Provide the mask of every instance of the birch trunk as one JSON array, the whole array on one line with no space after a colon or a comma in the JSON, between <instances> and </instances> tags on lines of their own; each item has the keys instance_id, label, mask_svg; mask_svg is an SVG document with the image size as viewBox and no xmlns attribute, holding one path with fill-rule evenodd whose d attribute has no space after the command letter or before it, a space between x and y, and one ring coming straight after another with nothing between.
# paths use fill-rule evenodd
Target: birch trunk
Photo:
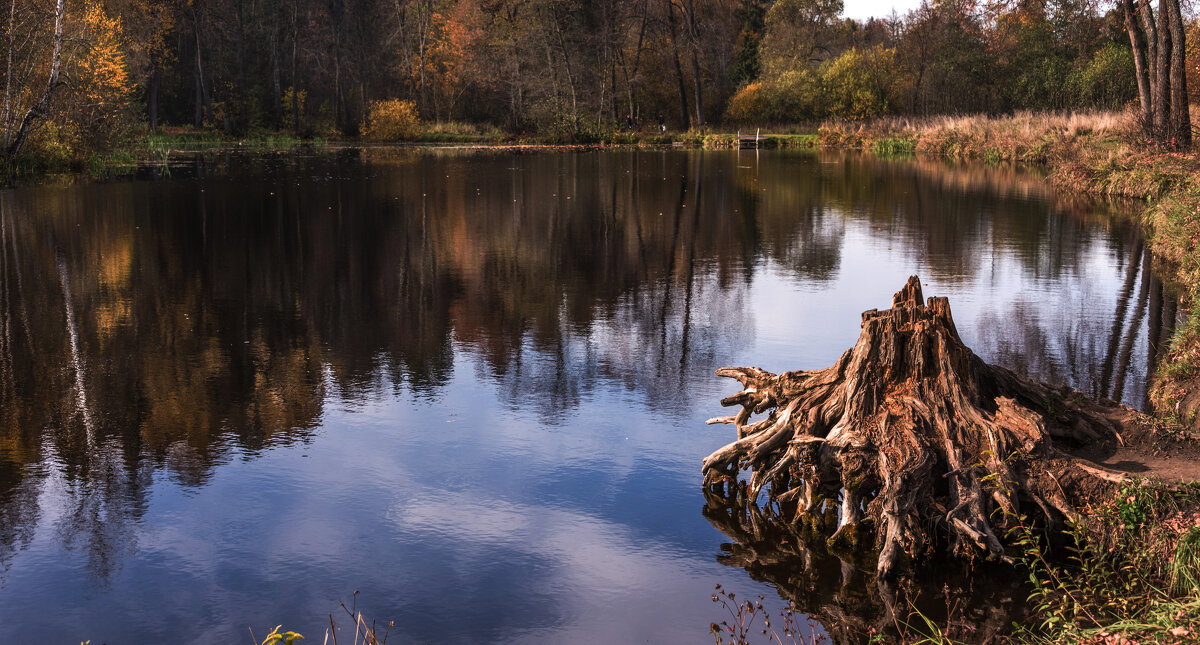
<instances>
[{"instance_id":1,"label":"birch trunk","mask_svg":"<svg viewBox=\"0 0 1200 645\"><path fill-rule=\"evenodd\" d=\"M55 17L55 22L50 72L48 76L46 87L41 97L26 113L14 138L7 149L7 156L11 161L18 155L28 134L29 129L35 120L44 117L48 110L52 96L59 83L63 37L63 26L65 15L65 0L56 0Z\"/></svg>"}]
</instances>

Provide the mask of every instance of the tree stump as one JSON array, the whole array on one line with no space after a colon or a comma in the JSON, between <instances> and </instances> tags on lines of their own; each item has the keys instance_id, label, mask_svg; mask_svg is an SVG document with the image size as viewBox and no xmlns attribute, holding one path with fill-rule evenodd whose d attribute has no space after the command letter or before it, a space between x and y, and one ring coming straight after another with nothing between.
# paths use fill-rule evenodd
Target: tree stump
<instances>
[{"instance_id":1,"label":"tree stump","mask_svg":"<svg viewBox=\"0 0 1200 645\"><path fill-rule=\"evenodd\" d=\"M1059 532L1084 500L1125 477L1069 455L1064 449L1095 441L1123 442L1122 431L1140 423L1140 414L1114 403L1095 401L1074 390L1038 384L978 358L959 338L946 297L924 300L919 279L914 275L894 297L892 309L864 311L858 343L826 369L775 374L753 367L725 367L715 374L737 379L745 389L722 400L723 406L742 406L736 415L711 419L708 423L731 423L737 427L737 439L703 459L704 484L733 503L756 504L763 493L796 521L823 516L837 505L837 527L830 539L854 541L873 532L879 553L877 571L882 578L895 573L898 566L944 540L953 553L1006 560L1004 537L1018 516ZM748 481L738 481L741 470L750 470Z\"/></svg>"}]
</instances>

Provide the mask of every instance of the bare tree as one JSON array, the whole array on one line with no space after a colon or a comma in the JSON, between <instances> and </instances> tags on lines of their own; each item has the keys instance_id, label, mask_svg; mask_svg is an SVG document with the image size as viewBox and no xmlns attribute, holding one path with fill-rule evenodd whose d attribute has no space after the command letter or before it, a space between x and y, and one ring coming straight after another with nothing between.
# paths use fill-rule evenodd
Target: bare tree
<instances>
[{"instance_id":1,"label":"bare tree","mask_svg":"<svg viewBox=\"0 0 1200 645\"><path fill-rule=\"evenodd\" d=\"M690 120L686 89L679 51L679 38L674 4L674 0L666 0L667 19L672 50L672 57L679 93L682 124L684 128L688 127Z\"/></svg>"}]
</instances>

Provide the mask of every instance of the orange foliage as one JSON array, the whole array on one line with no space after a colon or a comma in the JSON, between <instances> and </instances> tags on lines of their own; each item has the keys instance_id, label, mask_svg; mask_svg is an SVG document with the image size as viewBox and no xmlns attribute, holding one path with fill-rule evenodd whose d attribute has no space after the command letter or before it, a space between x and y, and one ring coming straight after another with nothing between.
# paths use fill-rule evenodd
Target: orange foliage
<instances>
[{"instance_id":1,"label":"orange foliage","mask_svg":"<svg viewBox=\"0 0 1200 645\"><path fill-rule=\"evenodd\" d=\"M771 98L763 82L757 81L748 84L736 92L730 99L725 114L725 119L734 123L747 123L767 121L774 116L771 112Z\"/></svg>"},{"instance_id":2,"label":"orange foliage","mask_svg":"<svg viewBox=\"0 0 1200 645\"><path fill-rule=\"evenodd\" d=\"M78 90L86 101L95 104L105 104L117 99L123 99L133 88L129 78L124 51L121 44L122 28L120 19L108 16L100 3L94 0L87 0L82 18L86 38L89 44L87 55L79 57L77 75Z\"/></svg>"},{"instance_id":3,"label":"orange foliage","mask_svg":"<svg viewBox=\"0 0 1200 645\"><path fill-rule=\"evenodd\" d=\"M107 14L100 0L85 0L80 18L80 38L87 48L72 58L71 91L64 109L64 125L77 130L81 138L92 140L84 143L96 144L98 139L107 138L122 121L120 117L128 108L130 96L134 88L130 78L122 41L123 35L121 20Z\"/></svg>"},{"instance_id":4,"label":"orange foliage","mask_svg":"<svg viewBox=\"0 0 1200 645\"><path fill-rule=\"evenodd\" d=\"M407 80L413 86L426 93L432 103L433 116L440 118L450 117L465 85L464 74L472 44L478 37L477 29L473 27L471 18L463 8L452 9L448 12L436 11L429 16L428 27L424 35L429 45L423 57L413 57L407 73Z\"/></svg>"},{"instance_id":5,"label":"orange foliage","mask_svg":"<svg viewBox=\"0 0 1200 645\"><path fill-rule=\"evenodd\" d=\"M132 101L135 84L130 77L121 19L108 12L102 0L83 0L80 5L68 6L64 31L65 43L62 55L62 78L70 80L51 95L50 112L32 126L27 147L29 154L50 165L62 165L81 161L91 154L107 150L132 124ZM31 87L19 88L14 101L14 123L37 98ZM28 78L42 82L50 67L50 56L47 50Z\"/></svg>"}]
</instances>

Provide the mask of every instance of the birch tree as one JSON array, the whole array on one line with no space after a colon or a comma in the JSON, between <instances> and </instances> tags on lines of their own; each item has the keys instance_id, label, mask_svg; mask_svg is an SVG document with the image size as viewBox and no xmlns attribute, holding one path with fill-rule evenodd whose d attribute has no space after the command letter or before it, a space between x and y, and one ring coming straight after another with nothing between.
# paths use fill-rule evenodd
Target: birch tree
<instances>
[{"instance_id":1,"label":"birch tree","mask_svg":"<svg viewBox=\"0 0 1200 645\"><path fill-rule=\"evenodd\" d=\"M18 155L26 139L30 128L36 120L43 118L49 110L51 98L60 84L59 77L63 45L63 27L65 16L65 0L56 0L54 15L54 28L52 38L52 48L49 72L45 88L40 97L26 112L15 135L6 149L6 154L10 162ZM6 111L8 108L8 100L6 91ZM11 61L12 53L11 48L9 57Z\"/></svg>"}]
</instances>

